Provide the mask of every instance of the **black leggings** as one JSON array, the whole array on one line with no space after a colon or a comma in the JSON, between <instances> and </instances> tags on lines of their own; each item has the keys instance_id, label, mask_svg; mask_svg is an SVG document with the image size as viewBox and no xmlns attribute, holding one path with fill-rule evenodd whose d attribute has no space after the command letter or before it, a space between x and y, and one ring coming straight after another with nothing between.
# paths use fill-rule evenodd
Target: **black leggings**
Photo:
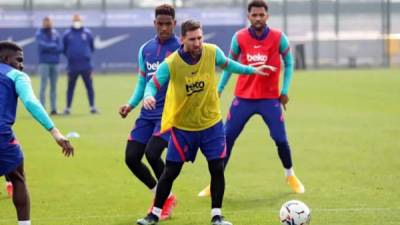
<instances>
[{"instance_id":1,"label":"black leggings","mask_svg":"<svg viewBox=\"0 0 400 225\"><path fill-rule=\"evenodd\" d=\"M215 160L208 161L208 167L210 172L211 178L211 186L212 208L221 208L224 194L225 187L224 172L224 159L217 159ZM178 177L183 166L184 163L167 161L165 169L159 181L154 206L160 208L161 208L168 197L171 191L174 180Z\"/></svg>"},{"instance_id":2,"label":"black leggings","mask_svg":"<svg viewBox=\"0 0 400 225\"><path fill-rule=\"evenodd\" d=\"M161 155L168 142L159 137L152 136L147 145L136 141L128 141L126 146L125 159L126 164L135 176L141 181L150 189L154 188L156 186L157 182L146 165L141 161L145 153L157 179L160 177L164 168L164 164L161 158Z\"/></svg>"}]
</instances>

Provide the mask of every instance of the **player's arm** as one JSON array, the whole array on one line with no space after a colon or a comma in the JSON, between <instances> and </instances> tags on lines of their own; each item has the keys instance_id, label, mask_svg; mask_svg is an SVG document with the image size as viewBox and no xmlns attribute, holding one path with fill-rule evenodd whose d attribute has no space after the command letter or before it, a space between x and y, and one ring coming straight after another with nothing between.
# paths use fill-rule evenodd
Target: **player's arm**
<instances>
[{"instance_id":1,"label":"player's arm","mask_svg":"<svg viewBox=\"0 0 400 225\"><path fill-rule=\"evenodd\" d=\"M74 150L68 141L55 126L53 122L50 118L47 113L42 106L35 96L31 84L30 79L25 73L15 70L14 70L11 75L14 79L15 86L16 92L26 108L35 119L46 129L50 132L58 144L62 147L62 151L65 156L70 156L74 154Z\"/></svg>"},{"instance_id":2,"label":"player's arm","mask_svg":"<svg viewBox=\"0 0 400 225\"><path fill-rule=\"evenodd\" d=\"M159 66L157 70L155 75L153 75L153 77L147 84L145 90L143 105L143 107L149 110L154 109L155 109L156 103L155 97L159 89L167 82L168 82L170 75L170 73L168 65L166 61L163 61Z\"/></svg>"},{"instance_id":3,"label":"player's arm","mask_svg":"<svg viewBox=\"0 0 400 225\"><path fill-rule=\"evenodd\" d=\"M292 79L294 67L293 58L293 56L290 50L289 42L285 34L283 33L282 32L280 43L280 53L282 57L284 64L284 76L282 88L281 92L280 101L282 104L285 110L286 110L286 104L287 104L289 100L288 93L289 89Z\"/></svg>"},{"instance_id":4,"label":"player's arm","mask_svg":"<svg viewBox=\"0 0 400 225\"><path fill-rule=\"evenodd\" d=\"M220 66L223 69L228 71L232 73L240 74L257 75L261 75L266 76L270 75L264 71L268 69L274 71L277 69L275 68L267 65L261 64L260 65L255 67L250 65L244 65L237 62L226 57L223 52L219 47L216 47L216 65Z\"/></svg>"},{"instance_id":5,"label":"player's arm","mask_svg":"<svg viewBox=\"0 0 400 225\"><path fill-rule=\"evenodd\" d=\"M283 32L281 37L280 44L280 53L283 59L284 65L284 75L283 86L281 92L282 95L287 95L289 90L289 89L292 79L294 69L293 56L293 55L290 50L289 42L285 34Z\"/></svg>"},{"instance_id":6,"label":"player's arm","mask_svg":"<svg viewBox=\"0 0 400 225\"><path fill-rule=\"evenodd\" d=\"M235 33L235 34L232 38L230 49L228 57L230 59L237 60L240 54L240 50L241 51L237 41L237 33ZM230 78L232 73L226 70L224 70L218 84L218 93L222 93L223 90L228 82Z\"/></svg>"},{"instance_id":7,"label":"player's arm","mask_svg":"<svg viewBox=\"0 0 400 225\"><path fill-rule=\"evenodd\" d=\"M143 98L146 85L146 81L145 66L143 56L143 46L139 49L138 60L138 65L139 71L136 85L134 90L129 100L128 99L128 103L120 107L119 112L119 113L123 119L124 118L129 114L129 112L137 106Z\"/></svg>"}]
</instances>

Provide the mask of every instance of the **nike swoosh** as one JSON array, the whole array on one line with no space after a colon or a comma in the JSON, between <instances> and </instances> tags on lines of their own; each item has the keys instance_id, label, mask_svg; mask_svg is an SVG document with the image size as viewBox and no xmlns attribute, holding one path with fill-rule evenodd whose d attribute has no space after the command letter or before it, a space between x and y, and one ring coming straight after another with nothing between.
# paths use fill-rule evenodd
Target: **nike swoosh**
<instances>
[{"instance_id":1,"label":"nike swoosh","mask_svg":"<svg viewBox=\"0 0 400 225\"><path fill-rule=\"evenodd\" d=\"M216 35L216 32L211 32L213 33L208 33L203 35L203 40L205 41L212 38Z\"/></svg>"},{"instance_id":2,"label":"nike swoosh","mask_svg":"<svg viewBox=\"0 0 400 225\"><path fill-rule=\"evenodd\" d=\"M9 37L7 40L15 43L21 47L24 47L35 42L35 37L32 37L16 41L15 40L14 42L12 37Z\"/></svg>"},{"instance_id":3,"label":"nike swoosh","mask_svg":"<svg viewBox=\"0 0 400 225\"><path fill-rule=\"evenodd\" d=\"M254 48L261 48L261 45L255 45Z\"/></svg>"},{"instance_id":4,"label":"nike swoosh","mask_svg":"<svg viewBox=\"0 0 400 225\"><path fill-rule=\"evenodd\" d=\"M94 40L94 44L96 49L102 49L107 48L118 43L127 39L131 35L127 34L123 34L123 35L116 36L108 39L102 40L101 40L100 36L96 36Z\"/></svg>"}]
</instances>

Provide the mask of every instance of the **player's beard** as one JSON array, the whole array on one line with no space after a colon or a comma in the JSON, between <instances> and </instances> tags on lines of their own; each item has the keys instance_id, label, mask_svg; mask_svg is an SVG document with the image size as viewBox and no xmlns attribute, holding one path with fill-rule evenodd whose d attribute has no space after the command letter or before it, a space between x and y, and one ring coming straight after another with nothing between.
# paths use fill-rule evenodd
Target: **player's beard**
<instances>
[{"instance_id":1,"label":"player's beard","mask_svg":"<svg viewBox=\"0 0 400 225\"><path fill-rule=\"evenodd\" d=\"M202 48L198 48L200 49L195 49L191 52L191 56L196 59L200 57L202 53Z\"/></svg>"},{"instance_id":2,"label":"player's beard","mask_svg":"<svg viewBox=\"0 0 400 225\"><path fill-rule=\"evenodd\" d=\"M263 31L263 30L266 25L261 22L255 22L252 26L255 31L259 32Z\"/></svg>"}]
</instances>

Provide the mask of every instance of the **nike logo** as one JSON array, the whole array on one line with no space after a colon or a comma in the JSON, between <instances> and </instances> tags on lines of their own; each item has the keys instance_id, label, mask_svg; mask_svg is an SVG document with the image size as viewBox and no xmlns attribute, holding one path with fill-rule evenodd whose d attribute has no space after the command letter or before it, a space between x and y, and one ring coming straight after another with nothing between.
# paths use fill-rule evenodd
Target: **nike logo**
<instances>
[{"instance_id":1,"label":"nike logo","mask_svg":"<svg viewBox=\"0 0 400 225\"><path fill-rule=\"evenodd\" d=\"M102 40L99 35L96 36L94 40L94 42L95 48L100 50L106 48L107 48L118 43L127 39L131 35L127 34L123 34L123 35L116 36L108 39Z\"/></svg>"},{"instance_id":2,"label":"nike logo","mask_svg":"<svg viewBox=\"0 0 400 225\"><path fill-rule=\"evenodd\" d=\"M32 37L16 41L15 40L14 42L12 37L9 37L7 40L15 43L21 47L24 47L35 42L35 37Z\"/></svg>"},{"instance_id":3,"label":"nike logo","mask_svg":"<svg viewBox=\"0 0 400 225\"><path fill-rule=\"evenodd\" d=\"M211 32L213 33L204 34L203 37L204 42L205 41L212 38L216 35L216 32Z\"/></svg>"},{"instance_id":4,"label":"nike logo","mask_svg":"<svg viewBox=\"0 0 400 225\"><path fill-rule=\"evenodd\" d=\"M261 48L263 46L259 45L254 45L254 48Z\"/></svg>"}]
</instances>

